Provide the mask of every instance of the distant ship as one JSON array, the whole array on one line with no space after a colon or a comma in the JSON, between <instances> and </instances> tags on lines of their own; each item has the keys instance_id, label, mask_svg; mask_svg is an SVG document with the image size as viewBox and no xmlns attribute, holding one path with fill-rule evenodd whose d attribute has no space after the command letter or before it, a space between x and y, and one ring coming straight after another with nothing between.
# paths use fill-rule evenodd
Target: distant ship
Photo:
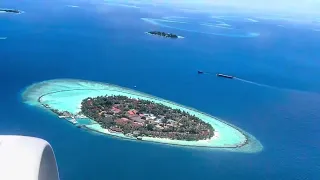
<instances>
[{"instance_id":1,"label":"distant ship","mask_svg":"<svg viewBox=\"0 0 320 180\"><path fill-rule=\"evenodd\" d=\"M233 77L235 76L231 76L223 74L217 74L216 73L217 77L221 77L231 79L235 78Z\"/></svg>"},{"instance_id":2,"label":"distant ship","mask_svg":"<svg viewBox=\"0 0 320 180\"><path fill-rule=\"evenodd\" d=\"M199 71L198 69L198 74L203 74L204 72L203 71Z\"/></svg>"},{"instance_id":3,"label":"distant ship","mask_svg":"<svg viewBox=\"0 0 320 180\"><path fill-rule=\"evenodd\" d=\"M21 11L14 9L1 9L0 7L0 12L14 13L19 14L21 13Z\"/></svg>"}]
</instances>

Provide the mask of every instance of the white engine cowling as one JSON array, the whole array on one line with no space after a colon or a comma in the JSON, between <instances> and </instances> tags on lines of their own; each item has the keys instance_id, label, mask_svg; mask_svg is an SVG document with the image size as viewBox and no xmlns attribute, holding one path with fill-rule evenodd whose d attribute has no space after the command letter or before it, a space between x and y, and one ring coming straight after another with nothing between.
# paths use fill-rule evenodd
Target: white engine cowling
<instances>
[{"instance_id":1,"label":"white engine cowling","mask_svg":"<svg viewBox=\"0 0 320 180\"><path fill-rule=\"evenodd\" d=\"M24 136L4 135L5 136L0 135L0 180L59 180L58 168L53 150L51 146L47 141L37 138Z\"/></svg>"}]
</instances>

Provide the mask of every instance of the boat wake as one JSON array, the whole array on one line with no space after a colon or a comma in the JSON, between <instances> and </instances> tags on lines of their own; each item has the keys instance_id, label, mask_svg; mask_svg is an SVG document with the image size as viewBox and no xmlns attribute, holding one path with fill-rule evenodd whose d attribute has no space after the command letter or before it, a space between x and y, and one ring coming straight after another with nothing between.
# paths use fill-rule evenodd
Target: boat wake
<instances>
[{"instance_id":1,"label":"boat wake","mask_svg":"<svg viewBox=\"0 0 320 180\"><path fill-rule=\"evenodd\" d=\"M140 7L135 5L125 4L117 3L107 2L104 4L112 6L116 6L128 8L134 8L139 9Z\"/></svg>"},{"instance_id":2,"label":"boat wake","mask_svg":"<svg viewBox=\"0 0 320 180\"><path fill-rule=\"evenodd\" d=\"M287 91L298 93L303 93L314 94L318 95L320 94L319 92L304 90L295 89L283 87L274 86L260 83L255 82L239 78L234 77L236 78L233 79L238 80L242 82L254 85L267 88L276 90Z\"/></svg>"},{"instance_id":3,"label":"boat wake","mask_svg":"<svg viewBox=\"0 0 320 180\"><path fill-rule=\"evenodd\" d=\"M320 94L319 92L310 91L295 89L288 88L275 86L270 85L256 82L240 78L232 76L222 74L214 73L210 72L198 71L198 74L209 75L211 75L226 78L234 80L237 80L241 82L257 86L262 87L268 88L276 90L288 91L302 93L307 93ZM228 77L232 77L233 78L228 78Z\"/></svg>"},{"instance_id":4,"label":"boat wake","mask_svg":"<svg viewBox=\"0 0 320 180\"><path fill-rule=\"evenodd\" d=\"M219 77L227 78L236 80L241 81L241 82L250 84L263 87L272 88L276 88L278 87L274 87L269 85L264 84L251 81L243 79L236 77L223 74L215 73L208 72L198 71L198 74L202 74L213 75Z\"/></svg>"},{"instance_id":5,"label":"boat wake","mask_svg":"<svg viewBox=\"0 0 320 180\"><path fill-rule=\"evenodd\" d=\"M247 80L235 77L234 78L234 79L242 82L247 83L254 85L255 85L263 87L272 88L278 89L280 88L268 85L259 83Z\"/></svg>"},{"instance_id":6,"label":"boat wake","mask_svg":"<svg viewBox=\"0 0 320 180\"><path fill-rule=\"evenodd\" d=\"M4 40L8 38L6 37L0 37L0 40Z\"/></svg>"}]
</instances>

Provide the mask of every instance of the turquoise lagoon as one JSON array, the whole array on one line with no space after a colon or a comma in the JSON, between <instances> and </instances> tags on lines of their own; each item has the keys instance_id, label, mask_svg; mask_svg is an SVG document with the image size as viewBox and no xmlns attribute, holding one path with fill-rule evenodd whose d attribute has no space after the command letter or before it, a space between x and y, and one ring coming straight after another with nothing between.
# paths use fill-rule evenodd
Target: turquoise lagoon
<instances>
[{"instance_id":1,"label":"turquoise lagoon","mask_svg":"<svg viewBox=\"0 0 320 180\"><path fill-rule=\"evenodd\" d=\"M211 124L214 128L216 132L214 137L208 140L192 141L173 140L160 138L143 137L144 141L174 145L209 148L229 151L250 153L259 152L263 149L263 147L260 142L248 133L235 126L217 118L188 107L166 100L133 90L110 84L82 80L70 79L55 79L34 84L26 88L22 95L25 102L30 105L41 107L43 107L42 104L46 104L50 106L50 108L57 109L61 111L68 111L75 114L79 112L81 107L81 101L88 97L93 97L105 95L123 95L133 98L149 100L169 106L176 109L180 109L188 112L198 117L204 121ZM100 125L89 119L80 119L78 123L93 131L128 139L133 139L122 134L111 132L101 127Z\"/></svg>"}]
</instances>

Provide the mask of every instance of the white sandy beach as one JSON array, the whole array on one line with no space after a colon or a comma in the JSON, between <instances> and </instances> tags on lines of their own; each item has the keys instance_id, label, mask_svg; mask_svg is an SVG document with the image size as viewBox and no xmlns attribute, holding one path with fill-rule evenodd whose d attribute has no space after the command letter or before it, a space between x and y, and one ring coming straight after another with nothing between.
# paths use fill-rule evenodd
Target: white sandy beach
<instances>
[{"instance_id":1,"label":"white sandy beach","mask_svg":"<svg viewBox=\"0 0 320 180\"><path fill-rule=\"evenodd\" d=\"M133 90L109 84L81 80L67 79L57 79L42 82L31 85L22 93L25 103L44 108L38 101L38 99L41 95L41 102L61 111L68 111L75 114L80 111L80 105L82 100L88 97L94 97L104 95L124 95L133 98L137 98L149 100L169 106L173 108L183 110L198 117L204 121L211 124L217 132L215 132L215 136L208 140L194 141L173 140L169 139L146 137L142 137L143 141L148 141L167 144L176 145L195 147L202 147L215 148L225 150L241 152L257 152L261 151L263 147L254 137L234 126L214 117L196 110L179 104L146 94ZM116 133L112 133L107 130L102 128L99 124L94 124L85 126L88 128L102 133L124 138L130 138L122 134ZM243 146L242 146L245 142L247 143Z\"/></svg>"}]
</instances>

